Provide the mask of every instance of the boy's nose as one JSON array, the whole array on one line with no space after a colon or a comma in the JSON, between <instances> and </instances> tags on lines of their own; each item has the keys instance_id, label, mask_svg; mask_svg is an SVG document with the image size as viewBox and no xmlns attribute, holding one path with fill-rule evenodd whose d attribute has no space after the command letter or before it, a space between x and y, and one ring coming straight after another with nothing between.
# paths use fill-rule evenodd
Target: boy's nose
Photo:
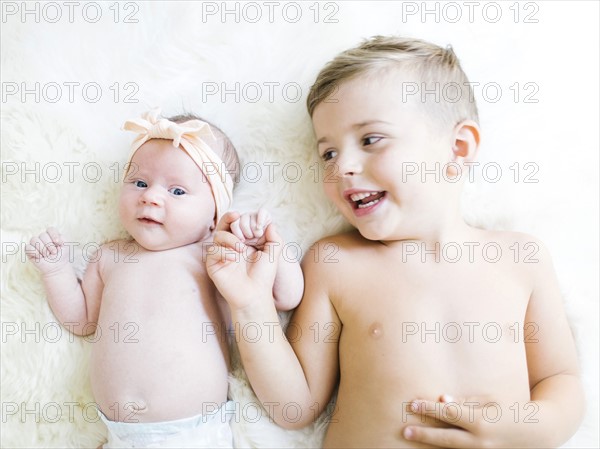
<instances>
[{"instance_id":1,"label":"boy's nose","mask_svg":"<svg viewBox=\"0 0 600 449\"><path fill-rule=\"evenodd\" d=\"M342 177L353 176L362 172L362 163L359 157L354 156L356 155L347 154L340 157L339 156L337 162L338 168L338 175Z\"/></svg>"}]
</instances>

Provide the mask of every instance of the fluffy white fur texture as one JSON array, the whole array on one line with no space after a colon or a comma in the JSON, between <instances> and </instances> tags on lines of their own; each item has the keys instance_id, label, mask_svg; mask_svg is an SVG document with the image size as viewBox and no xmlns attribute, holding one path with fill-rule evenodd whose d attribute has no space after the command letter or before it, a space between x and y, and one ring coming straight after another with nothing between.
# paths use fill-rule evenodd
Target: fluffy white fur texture
<instances>
[{"instance_id":1,"label":"fluffy white fur texture","mask_svg":"<svg viewBox=\"0 0 600 449\"><path fill-rule=\"evenodd\" d=\"M464 214L470 222L486 227L518 230L538 235L551 249L579 351L588 404L583 425L565 447L598 447L598 41L598 2L538 2L520 6L517 24L511 2L499 3L502 15L495 23L497 6L483 11L486 1L476 8L470 23L468 5L458 2L462 16L455 24L456 7L437 2L440 17L421 15L422 2L406 2L419 9L416 15L403 15L402 2L383 2L277 3L271 21L266 3L203 2L199 2L149 3L99 3L86 9L86 1L76 6L70 23L68 6L59 1L49 8L38 2L39 24L32 14L21 17L22 2L4 2L1 39L2 67L2 357L2 447L95 447L104 440L105 426L93 420L88 363L91 342L75 337L72 342L65 331L59 336L36 269L26 260L21 244L51 224L63 230L78 245L76 269L84 270L83 245L124 236L116 211L117 192L116 168L126 160L131 135L119 129L124 120L159 105L167 115L191 110L213 121L232 137L245 165L245 175L236 191L235 207L244 210L267 206L288 241L297 242L304 251L317 238L345 227L315 181L316 159L311 125L304 106L306 94L321 66L339 52L375 34L399 34L423 38L443 45L452 44L477 92L483 132L479 161L499 163L503 171L500 182L486 182L478 171L475 182L465 185ZM263 417L257 421L250 405L248 419L235 420L234 429L239 447L319 447L326 421L301 431L283 431ZM231 397L242 405L257 402L237 361L231 379ZM520 179L533 171L523 164L537 163L536 183L514 182L512 164L520 163ZM39 83L39 99L33 94L21 95L23 89L33 89ZM267 167L277 161L271 181ZM222 16L223 8L240 12ZM235 83L239 83L239 98L235 99ZM138 23L124 23L126 15ZM93 24L99 7L102 16Z\"/></svg>"}]
</instances>

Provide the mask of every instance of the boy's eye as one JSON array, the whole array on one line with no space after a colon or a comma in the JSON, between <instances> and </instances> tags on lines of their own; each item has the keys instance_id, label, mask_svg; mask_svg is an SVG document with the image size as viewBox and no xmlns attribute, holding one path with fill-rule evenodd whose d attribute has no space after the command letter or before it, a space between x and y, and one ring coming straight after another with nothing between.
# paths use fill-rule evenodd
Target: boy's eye
<instances>
[{"instance_id":1,"label":"boy's eye","mask_svg":"<svg viewBox=\"0 0 600 449\"><path fill-rule=\"evenodd\" d=\"M186 193L183 189L179 188L173 188L169 190L169 192L176 196L185 195Z\"/></svg>"},{"instance_id":2,"label":"boy's eye","mask_svg":"<svg viewBox=\"0 0 600 449\"><path fill-rule=\"evenodd\" d=\"M369 136L362 139L362 143L366 146L374 144L383 138L379 136Z\"/></svg>"},{"instance_id":3,"label":"boy's eye","mask_svg":"<svg viewBox=\"0 0 600 449\"><path fill-rule=\"evenodd\" d=\"M141 180L137 180L133 182L135 186L140 188L144 188L148 187L146 183L147 182L145 182Z\"/></svg>"},{"instance_id":4,"label":"boy's eye","mask_svg":"<svg viewBox=\"0 0 600 449\"><path fill-rule=\"evenodd\" d=\"M337 152L333 150L328 150L323 153L322 156L321 156L324 161L327 161L331 159L337 155Z\"/></svg>"}]
</instances>

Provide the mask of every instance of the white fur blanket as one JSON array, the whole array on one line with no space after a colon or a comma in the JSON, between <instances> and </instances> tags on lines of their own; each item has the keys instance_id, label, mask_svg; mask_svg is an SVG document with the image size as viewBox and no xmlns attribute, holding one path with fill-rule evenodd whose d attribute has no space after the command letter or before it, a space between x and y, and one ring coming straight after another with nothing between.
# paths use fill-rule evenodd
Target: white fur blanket
<instances>
[{"instance_id":1,"label":"white fur blanket","mask_svg":"<svg viewBox=\"0 0 600 449\"><path fill-rule=\"evenodd\" d=\"M119 130L123 121L157 105L168 115L190 110L212 121L231 136L243 162L242 181L236 192L235 207L246 210L262 205L270 209L287 240L305 250L315 239L343 228L344 223L326 201L315 178L317 161L311 127L303 101L320 67L339 52L374 34L403 34L453 46L475 88L482 120L483 140L475 182L465 185L464 214L470 222L489 227L518 230L538 235L551 249L578 347L587 397L587 408L582 428L564 447L599 447L598 432L598 45L598 2L427 2L131 2L2 2L1 58L2 82L1 125L2 189L1 196L2 266L1 447L96 447L103 440L105 429L93 414L88 372L89 342L60 331L46 301L38 273L25 257L22 243L52 224L78 242L76 266L82 271L86 254L97 244L123 235L116 212L118 184L131 136ZM299 431L282 431L264 417L256 420L250 405L247 418L235 419L234 429L239 447L315 447L320 445L325 423ZM256 401L238 363L231 379L230 396L242 405Z\"/></svg>"}]
</instances>

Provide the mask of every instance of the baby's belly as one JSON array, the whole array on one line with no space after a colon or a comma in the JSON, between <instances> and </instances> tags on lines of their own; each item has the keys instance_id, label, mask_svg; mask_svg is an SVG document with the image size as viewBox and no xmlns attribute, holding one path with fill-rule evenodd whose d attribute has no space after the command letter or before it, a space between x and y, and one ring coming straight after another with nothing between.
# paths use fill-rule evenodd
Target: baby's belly
<instances>
[{"instance_id":1,"label":"baby's belly","mask_svg":"<svg viewBox=\"0 0 600 449\"><path fill-rule=\"evenodd\" d=\"M228 361L227 345L222 343L225 335L219 325L214 324L205 317L195 310L176 316L157 316L147 315L132 319L114 317L109 313L101 315L92 350L91 369L91 381L95 399L100 409L110 420L136 422L153 422L179 419L199 414L205 414L219 407L226 401L227 393Z\"/></svg>"},{"instance_id":2,"label":"baby's belly","mask_svg":"<svg viewBox=\"0 0 600 449\"><path fill-rule=\"evenodd\" d=\"M429 410L426 419L413 413L408 407L412 400L419 399L437 400L441 394L449 394L457 398L468 398L480 404L469 404L470 412L480 414L482 419L495 419L496 413L501 413L505 418L515 411L515 402L522 412L529 398L529 387L524 347L509 340L498 341L492 345L485 342L448 343L432 341L430 345L420 340L412 342L397 335L390 335L386 337L366 339L361 334L362 343L345 335L340 342L341 377L337 402L323 447L427 447L422 445L409 442L402 437L403 429L410 424L443 427L449 426L432 418L436 416L446 416L447 409L442 406Z\"/></svg>"}]
</instances>

